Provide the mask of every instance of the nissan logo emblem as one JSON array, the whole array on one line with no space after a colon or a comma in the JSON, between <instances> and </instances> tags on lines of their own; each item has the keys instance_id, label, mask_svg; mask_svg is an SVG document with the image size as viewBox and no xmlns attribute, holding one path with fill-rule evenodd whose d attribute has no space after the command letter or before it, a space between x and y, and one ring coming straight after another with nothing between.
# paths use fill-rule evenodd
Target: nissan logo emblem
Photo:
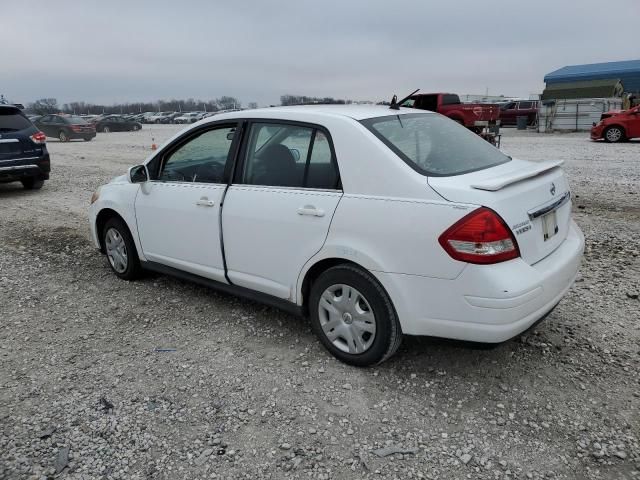
<instances>
[{"instance_id":1,"label":"nissan logo emblem","mask_svg":"<svg viewBox=\"0 0 640 480\"><path fill-rule=\"evenodd\" d=\"M550 191L551 195L555 195L556 191L556 187L554 183L552 183L550 189Z\"/></svg>"}]
</instances>

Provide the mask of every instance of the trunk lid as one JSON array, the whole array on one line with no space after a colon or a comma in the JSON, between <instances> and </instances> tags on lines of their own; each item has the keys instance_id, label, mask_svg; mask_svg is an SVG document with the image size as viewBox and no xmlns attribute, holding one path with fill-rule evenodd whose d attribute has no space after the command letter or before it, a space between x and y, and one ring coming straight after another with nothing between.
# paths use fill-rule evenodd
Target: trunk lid
<instances>
[{"instance_id":1,"label":"trunk lid","mask_svg":"<svg viewBox=\"0 0 640 480\"><path fill-rule=\"evenodd\" d=\"M519 247L523 260L530 264L538 262L553 252L564 240L568 233L571 215L571 205L568 181L564 173L559 167L562 162L532 162L514 159L506 163L490 168L462 175L445 177L428 177L428 183L436 192L449 201L489 207L501 216L513 233Z\"/></svg>"}]
</instances>

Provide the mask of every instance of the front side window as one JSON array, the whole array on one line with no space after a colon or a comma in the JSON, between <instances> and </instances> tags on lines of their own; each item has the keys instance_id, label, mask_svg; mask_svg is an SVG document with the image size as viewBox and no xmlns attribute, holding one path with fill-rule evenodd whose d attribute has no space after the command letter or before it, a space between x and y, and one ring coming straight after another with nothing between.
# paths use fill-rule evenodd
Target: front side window
<instances>
[{"instance_id":1,"label":"front side window","mask_svg":"<svg viewBox=\"0 0 640 480\"><path fill-rule=\"evenodd\" d=\"M206 131L189 140L166 157L157 180L168 182L223 183L224 183L224 173L227 162L231 154L231 148L236 128L229 126Z\"/></svg>"},{"instance_id":2,"label":"front side window","mask_svg":"<svg viewBox=\"0 0 640 480\"><path fill-rule=\"evenodd\" d=\"M250 130L246 156L241 181L246 184L280 187L330 189L338 189L339 183L335 160L327 135L322 131L312 127L272 123L254 123Z\"/></svg>"},{"instance_id":3,"label":"front side window","mask_svg":"<svg viewBox=\"0 0 640 480\"><path fill-rule=\"evenodd\" d=\"M410 166L424 175L433 176L447 176L458 175L487 168L508 162L510 158L466 128L443 116L428 114L407 114L405 115L392 115L364 120L360 122Z\"/></svg>"},{"instance_id":4,"label":"front side window","mask_svg":"<svg viewBox=\"0 0 640 480\"><path fill-rule=\"evenodd\" d=\"M522 110L525 109L531 109L533 105L532 102L519 102L518 109Z\"/></svg>"}]
</instances>

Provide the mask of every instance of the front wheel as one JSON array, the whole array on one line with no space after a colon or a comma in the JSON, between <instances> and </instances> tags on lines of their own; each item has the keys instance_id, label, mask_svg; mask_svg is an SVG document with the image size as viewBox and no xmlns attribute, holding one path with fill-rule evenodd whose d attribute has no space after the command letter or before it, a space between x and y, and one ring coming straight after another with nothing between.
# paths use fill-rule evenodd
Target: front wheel
<instances>
[{"instance_id":1,"label":"front wheel","mask_svg":"<svg viewBox=\"0 0 640 480\"><path fill-rule=\"evenodd\" d=\"M137 125L133 125L132 130L133 131L137 131L141 128Z\"/></svg>"},{"instance_id":2,"label":"front wheel","mask_svg":"<svg viewBox=\"0 0 640 480\"><path fill-rule=\"evenodd\" d=\"M624 132L622 128L617 126L612 126L607 128L604 132L604 138L606 142L612 143L616 143L624 140L625 136Z\"/></svg>"},{"instance_id":3,"label":"front wheel","mask_svg":"<svg viewBox=\"0 0 640 480\"><path fill-rule=\"evenodd\" d=\"M108 126L104 126L102 129L103 134L104 133L108 133L110 132L110 128Z\"/></svg>"},{"instance_id":4,"label":"front wheel","mask_svg":"<svg viewBox=\"0 0 640 480\"><path fill-rule=\"evenodd\" d=\"M133 280L139 277L142 271L134 241L128 228L120 218L112 218L106 222L102 234L102 239L105 252L110 266L113 272L120 278L126 280Z\"/></svg>"},{"instance_id":5,"label":"front wheel","mask_svg":"<svg viewBox=\"0 0 640 480\"><path fill-rule=\"evenodd\" d=\"M84 137L84 141L88 142L92 140L93 137Z\"/></svg>"},{"instance_id":6,"label":"front wheel","mask_svg":"<svg viewBox=\"0 0 640 480\"><path fill-rule=\"evenodd\" d=\"M402 332L395 310L387 293L375 278L368 272L356 266L345 264L333 267L322 273L312 286L309 298L309 304L312 327L322 344L337 358L346 363L357 366L368 366L380 363L392 356L399 348L402 338Z\"/></svg>"},{"instance_id":7,"label":"front wheel","mask_svg":"<svg viewBox=\"0 0 640 480\"><path fill-rule=\"evenodd\" d=\"M58 135L60 142L68 142L69 140L69 138L67 134L64 130L61 130Z\"/></svg>"}]
</instances>

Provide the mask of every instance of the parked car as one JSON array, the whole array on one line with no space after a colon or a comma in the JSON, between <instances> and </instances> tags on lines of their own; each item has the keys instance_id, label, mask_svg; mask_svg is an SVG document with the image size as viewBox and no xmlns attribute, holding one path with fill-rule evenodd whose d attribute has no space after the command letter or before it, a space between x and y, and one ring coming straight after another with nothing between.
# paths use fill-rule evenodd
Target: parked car
<instances>
[{"instance_id":1,"label":"parked car","mask_svg":"<svg viewBox=\"0 0 640 480\"><path fill-rule=\"evenodd\" d=\"M129 120L117 115L111 115L100 118L94 125L97 131L106 133L110 132L127 131L136 131L142 129L142 124L136 121Z\"/></svg>"},{"instance_id":2,"label":"parked car","mask_svg":"<svg viewBox=\"0 0 640 480\"><path fill-rule=\"evenodd\" d=\"M90 142L96 135L96 130L94 126L79 116L67 116L52 114L46 115L37 120L34 124L48 137L57 138L62 142L66 142L75 139L83 139Z\"/></svg>"},{"instance_id":3,"label":"parked car","mask_svg":"<svg viewBox=\"0 0 640 480\"><path fill-rule=\"evenodd\" d=\"M569 183L558 161L534 162L512 159L455 122L435 113L375 106L346 105L272 108L217 115L182 132L144 162L93 193L89 214L93 242L106 256L111 269L121 279L133 280L145 270L167 273L277 306L308 317L322 344L336 357L353 365L371 365L385 360L397 350L403 334L436 336L481 342L503 342L519 334L550 313L573 283L582 257L584 237L572 219Z\"/></svg>"},{"instance_id":4,"label":"parked car","mask_svg":"<svg viewBox=\"0 0 640 480\"><path fill-rule=\"evenodd\" d=\"M20 181L25 189L40 189L43 185L45 180L49 179L50 171L50 157L46 145L46 136L22 113L20 109L12 105L0 104L0 183Z\"/></svg>"},{"instance_id":5,"label":"parked car","mask_svg":"<svg viewBox=\"0 0 640 480\"><path fill-rule=\"evenodd\" d=\"M169 115L174 112L156 112L155 114L147 117L147 123L155 124L162 123L167 123L167 119Z\"/></svg>"},{"instance_id":6,"label":"parked car","mask_svg":"<svg viewBox=\"0 0 640 480\"><path fill-rule=\"evenodd\" d=\"M179 116L174 119L174 123L179 124L185 124L194 123L203 118L204 112L189 112L182 115L183 116Z\"/></svg>"},{"instance_id":7,"label":"parked car","mask_svg":"<svg viewBox=\"0 0 640 480\"><path fill-rule=\"evenodd\" d=\"M527 116L527 125L532 126L536 124L537 120L539 102L534 100L520 100L506 103L500 106L500 122L501 126L515 126L517 123L517 117L523 116Z\"/></svg>"},{"instance_id":8,"label":"parked car","mask_svg":"<svg viewBox=\"0 0 640 480\"><path fill-rule=\"evenodd\" d=\"M600 122L594 124L591 130L591 140L599 140L603 139L607 142L614 143L623 141L634 138L640 138L640 105L630 109L621 111L616 111L603 113Z\"/></svg>"},{"instance_id":9,"label":"parked car","mask_svg":"<svg viewBox=\"0 0 640 480\"><path fill-rule=\"evenodd\" d=\"M431 111L440 113L463 125L476 133L480 133L485 128L492 128L500 125L500 110L498 106L493 104L473 103L462 103L458 95L449 93L419 93L410 96L402 105L402 106Z\"/></svg>"}]
</instances>

